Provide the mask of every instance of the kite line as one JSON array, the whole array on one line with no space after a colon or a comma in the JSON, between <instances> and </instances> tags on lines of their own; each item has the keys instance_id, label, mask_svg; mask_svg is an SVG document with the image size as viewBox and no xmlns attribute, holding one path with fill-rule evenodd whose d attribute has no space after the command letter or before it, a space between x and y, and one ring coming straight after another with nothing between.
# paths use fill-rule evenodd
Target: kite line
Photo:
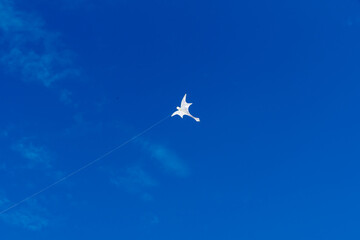
<instances>
[{"instance_id":1,"label":"kite line","mask_svg":"<svg viewBox=\"0 0 360 240\"><path fill-rule=\"evenodd\" d=\"M85 169L89 167L99 161L103 159L114 152L128 144L149 131L169 118L171 116L166 116L166 117L160 120L146 129L134 136L127 140L121 144L102 155L79 168L69 173L65 176L48 185L40 190L21 200L13 204L0 212L0 216L1 215L16 207L29 200L44 192L58 184L75 175Z\"/></svg>"}]
</instances>

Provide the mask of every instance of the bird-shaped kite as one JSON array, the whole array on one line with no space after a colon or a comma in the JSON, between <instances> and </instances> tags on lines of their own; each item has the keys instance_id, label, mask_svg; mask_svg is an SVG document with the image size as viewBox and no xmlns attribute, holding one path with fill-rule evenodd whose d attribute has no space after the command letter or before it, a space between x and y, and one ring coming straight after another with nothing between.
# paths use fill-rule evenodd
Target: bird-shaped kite
<instances>
[{"instance_id":1,"label":"bird-shaped kite","mask_svg":"<svg viewBox=\"0 0 360 240\"><path fill-rule=\"evenodd\" d=\"M184 115L186 115L193 118L194 119L198 122L200 122L200 119L193 116L189 113L189 108L192 103L187 103L186 100L186 94L185 94L181 102L181 107L177 107L177 111L176 111L170 116L173 117L175 115L179 115L182 119Z\"/></svg>"}]
</instances>

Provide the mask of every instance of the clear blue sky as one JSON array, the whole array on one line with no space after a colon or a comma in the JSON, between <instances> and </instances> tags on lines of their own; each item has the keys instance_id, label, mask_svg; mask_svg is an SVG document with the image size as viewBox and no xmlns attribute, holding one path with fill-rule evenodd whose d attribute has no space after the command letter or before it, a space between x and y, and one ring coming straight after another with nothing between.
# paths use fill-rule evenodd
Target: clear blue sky
<instances>
[{"instance_id":1,"label":"clear blue sky","mask_svg":"<svg viewBox=\"0 0 360 240\"><path fill-rule=\"evenodd\" d=\"M200 124L189 118L170 118L114 153L72 177L0 216L0 240L121 239L156 239L160 240L207 239L221 240L256 239L360 239L360 111L360 2L356 0L251 1L137 0L68 0L58 1L36 0L0 0L0 211L41 189L127 140L173 112L185 93L193 104L189 110L201 120Z\"/></svg>"}]
</instances>

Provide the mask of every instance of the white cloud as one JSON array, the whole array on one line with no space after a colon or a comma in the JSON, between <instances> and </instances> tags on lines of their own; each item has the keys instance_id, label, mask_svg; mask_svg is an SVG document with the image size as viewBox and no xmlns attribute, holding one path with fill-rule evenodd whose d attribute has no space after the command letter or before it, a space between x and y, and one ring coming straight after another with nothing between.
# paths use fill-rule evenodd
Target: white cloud
<instances>
[{"instance_id":1,"label":"white cloud","mask_svg":"<svg viewBox=\"0 0 360 240\"><path fill-rule=\"evenodd\" d=\"M149 190L154 187L158 186L158 182L147 173L144 169L139 166L131 166L133 167L128 167L121 170L113 171L115 170L111 170L107 173L111 174L110 178L110 182L116 186L122 188L131 193L139 196L143 201L148 202L154 200L153 196L149 193Z\"/></svg>"},{"instance_id":2,"label":"white cloud","mask_svg":"<svg viewBox=\"0 0 360 240\"><path fill-rule=\"evenodd\" d=\"M9 211L0 215L0 220L8 224L18 226L28 230L37 231L41 230L49 225L49 222L46 216L48 215L46 209L40 206L37 201L33 200L27 202L25 206L24 206L19 209L12 209ZM0 200L0 207L5 209L5 206L9 204L9 200L5 197L1 197Z\"/></svg>"},{"instance_id":3,"label":"white cloud","mask_svg":"<svg viewBox=\"0 0 360 240\"><path fill-rule=\"evenodd\" d=\"M4 207L6 203L7 205L9 202L9 201L5 196L4 198L3 194L1 194L0 199L0 207Z\"/></svg>"},{"instance_id":4,"label":"white cloud","mask_svg":"<svg viewBox=\"0 0 360 240\"><path fill-rule=\"evenodd\" d=\"M12 146L12 149L16 152L17 152L23 157L28 160L26 167L30 169L39 168L45 168L47 169L52 168L52 160L48 151L49 150L46 150L44 146L35 145L30 141L26 139L23 139L17 143Z\"/></svg>"},{"instance_id":5,"label":"white cloud","mask_svg":"<svg viewBox=\"0 0 360 240\"><path fill-rule=\"evenodd\" d=\"M159 224L160 220L159 222L159 217L155 215L153 216L152 217L150 223L150 224L154 225L157 224L155 225Z\"/></svg>"},{"instance_id":6,"label":"white cloud","mask_svg":"<svg viewBox=\"0 0 360 240\"><path fill-rule=\"evenodd\" d=\"M154 199L154 197L150 194L145 192L145 194L144 192L141 196L141 199L145 201L146 202L153 201Z\"/></svg>"},{"instance_id":7,"label":"white cloud","mask_svg":"<svg viewBox=\"0 0 360 240\"><path fill-rule=\"evenodd\" d=\"M43 228L48 226L48 221L47 219L37 215L35 215L28 211L16 211L16 212L9 214L2 214L1 219L5 222L9 224L20 226L26 229L34 231L42 230Z\"/></svg>"},{"instance_id":8,"label":"white cloud","mask_svg":"<svg viewBox=\"0 0 360 240\"><path fill-rule=\"evenodd\" d=\"M144 223L146 227L154 227L158 225L159 223L160 225L160 220L158 216L156 216L158 215L153 213L147 212L149 213L144 213L144 215L142 217L143 223Z\"/></svg>"},{"instance_id":9,"label":"white cloud","mask_svg":"<svg viewBox=\"0 0 360 240\"><path fill-rule=\"evenodd\" d=\"M71 98L72 94L69 90L65 89L64 88L61 92L60 99L60 101L66 104L72 104L72 102L73 102Z\"/></svg>"},{"instance_id":10,"label":"white cloud","mask_svg":"<svg viewBox=\"0 0 360 240\"><path fill-rule=\"evenodd\" d=\"M0 63L9 70L14 73L20 73L21 77L26 81L30 81L39 82L48 87L52 85L56 81L70 77L77 76L79 72L78 69L74 68L72 62L72 53L65 50L61 50L60 45L59 34L57 33L46 31L42 20L38 17L17 10L14 6L13 0L0 0L0 32L1 36L0 45L2 52L0 59Z\"/></svg>"},{"instance_id":11,"label":"white cloud","mask_svg":"<svg viewBox=\"0 0 360 240\"><path fill-rule=\"evenodd\" d=\"M7 167L5 163L4 162L0 162L0 171L3 171L7 170ZM1 201L0 203L1 205Z\"/></svg>"},{"instance_id":12,"label":"white cloud","mask_svg":"<svg viewBox=\"0 0 360 240\"><path fill-rule=\"evenodd\" d=\"M142 166L148 166L148 163L144 163L143 157L136 165L117 170L109 169L104 169L110 176L110 182L119 187L123 188L129 192L137 195L146 202L155 200L151 192L152 188L159 186L159 182L150 175L148 171L154 167L146 168L146 169ZM173 151L162 145L153 143L140 138L133 142L142 147L142 149L146 155L150 155L152 165L156 168L160 168L160 171L173 176L180 177L185 177L189 175L189 169L181 158Z\"/></svg>"},{"instance_id":13,"label":"white cloud","mask_svg":"<svg viewBox=\"0 0 360 240\"><path fill-rule=\"evenodd\" d=\"M152 178L151 178L149 174L145 172L142 168L137 166L138 167L130 167L126 168L125 172L118 174L111 179L111 182L118 186L121 186L126 188L131 191L139 191L144 188L148 187L152 187L157 185L157 182Z\"/></svg>"},{"instance_id":14,"label":"white cloud","mask_svg":"<svg viewBox=\"0 0 360 240\"><path fill-rule=\"evenodd\" d=\"M9 133L7 130L3 130L1 133L1 136L4 137L8 137Z\"/></svg>"},{"instance_id":15,"label":"white cloud","mask_svg":"<svg viewBox=\"0 0 360 240\"><path fill-rule=\"evenodd\" d=\"M149 141L142 140L138 140L137 143L141 144L146 151L150 154L150 156L158 162L162 168L164 170L168 173L174 174L180 177L185 177L189 174L189 170L182 159L173 151L170 149L162 145L149 142Z\"/></svg>"}]
</instances>

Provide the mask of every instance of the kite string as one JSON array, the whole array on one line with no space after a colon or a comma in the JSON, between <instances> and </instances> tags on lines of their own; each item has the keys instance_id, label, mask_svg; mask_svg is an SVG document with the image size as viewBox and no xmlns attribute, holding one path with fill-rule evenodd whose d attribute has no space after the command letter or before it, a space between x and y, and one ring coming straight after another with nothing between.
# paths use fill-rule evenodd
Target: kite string
<instances>
[{"instance_id":1,"label":"kite string","mask_svg":"<svg viewBox=\"0 0 360 240\"><path fill-rule=\"evenodd\" d=\"M141 132L114 148L97 158L91 161L79 168L71 172L65 176L52 183L38 191L23 199L13 204L7 208L1 211L0 214L1 215L5 213L23 203L33 198L47 190L60 183L71 177L76 174L92 165L106 157L112 153L138 138L156 126L168 119L171 116L166 116L166 117L157 122Z\"/></svg>"}]
</instances>

